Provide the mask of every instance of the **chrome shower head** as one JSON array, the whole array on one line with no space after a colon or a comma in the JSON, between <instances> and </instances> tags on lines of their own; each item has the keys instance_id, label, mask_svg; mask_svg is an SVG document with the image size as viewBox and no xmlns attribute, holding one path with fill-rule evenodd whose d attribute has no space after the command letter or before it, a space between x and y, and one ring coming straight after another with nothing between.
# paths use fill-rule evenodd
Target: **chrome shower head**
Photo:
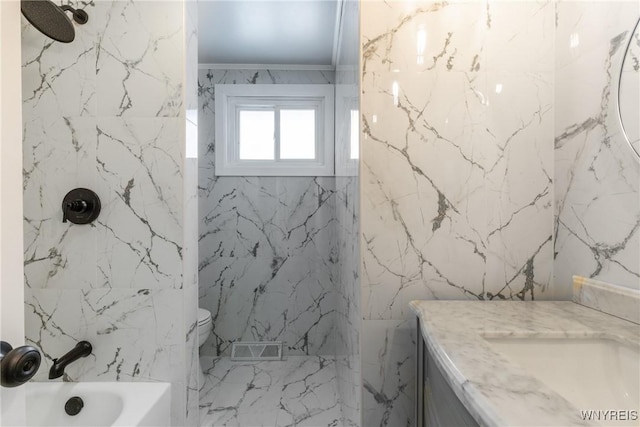
<instances>
[{"instance_id":1,"label":"chrome shower head","mask_svg":"<svg viewBox=\"0 0 640 427\"><path fill-rule=\"evenodd\" d=\"M73 41L75 37L75 32L73 24L64 11L68 11L72 12L74 21L80 24L85 24L88 20L88 15L82 10L77 10L67 5L60 7L49 0L21 0L21 10L23 15L34 27L47 36L59 42L69 43Z\"/></svg>"}]
</instances>

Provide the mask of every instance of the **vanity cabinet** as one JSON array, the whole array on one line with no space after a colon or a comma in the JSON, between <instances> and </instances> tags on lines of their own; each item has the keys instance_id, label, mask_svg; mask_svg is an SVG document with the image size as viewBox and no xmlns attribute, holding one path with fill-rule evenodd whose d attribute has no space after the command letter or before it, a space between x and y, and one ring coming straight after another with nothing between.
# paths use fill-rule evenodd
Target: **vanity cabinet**
<instances>
[{"instance_id":1,"label":"vanity cabinet","mask_svg":"<svg viewBox=\"0 0 640 427\"><path fill-rule=\"evenodd\" d=\"M416 410L416 426L421 427L456 427L475 426L479 425L459 400L435 362L432 354L423 338L419 318L417 324L417 352L416 356L417 366L417 385L415 406Z\"/></svg>"}]
</instances>

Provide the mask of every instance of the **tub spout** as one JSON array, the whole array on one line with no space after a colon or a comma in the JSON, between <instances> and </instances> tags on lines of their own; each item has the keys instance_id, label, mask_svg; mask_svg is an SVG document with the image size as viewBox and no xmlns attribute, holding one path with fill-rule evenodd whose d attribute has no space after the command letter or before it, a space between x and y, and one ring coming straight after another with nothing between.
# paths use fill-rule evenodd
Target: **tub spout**
<instances>
[{"instance_id":1,"label":"tub spout","mask_svg":"<svg viewBox=\"0 0 640 427\"><path fill-rule=\"evenodd\" d=\"M70 351L59 358L54 360L49 372L49 379L55 379L60 377L64 374L64 370L66 366L82 357L86 357L90 355L92 351L92 345L87 341L81 341L72 349Z\"/></svg>"}]
</instances>

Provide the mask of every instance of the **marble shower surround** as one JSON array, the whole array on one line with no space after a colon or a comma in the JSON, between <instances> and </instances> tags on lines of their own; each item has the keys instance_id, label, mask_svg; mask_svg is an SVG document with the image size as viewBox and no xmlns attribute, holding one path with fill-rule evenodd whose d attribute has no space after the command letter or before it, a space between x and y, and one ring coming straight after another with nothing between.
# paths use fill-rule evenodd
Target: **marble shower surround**
<instances>
[{"instance_id":1,"label":"marble shower surround","mask_svg":"<svg viewBox=\"0 0 640 427\"><path fill-rule=\"evenodd\" d=\"M183 288L184 326L186 334L184 342L186 385L185 421L187 426L194 426L199 425L199 376L200 372L199 359L199 338L197 333L198 281L198 161L187 147L198 147L198 122L197 118L198 100L198 1L185 1L184 6L185 61L183 65L185 79L184 84L185 118L185 157L183 186L184 190L183 265Z\"/></svg>"},{"instance_id":2,"label":"marble shower surround","mask_svg":"<svg viewBox=\"0 0 640 427\"><path fill-rule=\"evenodd\" d=\"M362 101L361 220L363 426L410 426L413 418L415 326L408 304L411 299L522 300L554 298L551 282L553 261L553 94L555 5L548 2L484 2L444 3L422 2L362 2ZM424 34L424 52L417 52L420 34Z\"/></svg>"},{"instance_id":3,"label":"marble shower surround","mask_svg":"<svg viewBox=\"0 0 640 427\"><path fill-rule=\"evenodd\" d=\"M197 289L193 279L184 284L183 276L195 277L184 262L187 249L193 251L183 220L190 205L184 177L185 109L189 104L185 88L189 89L183 62L174 60L177 54L186 61L195 28L185 19L187 4L183 2L98 1L73 6L84 8L90 16L89 23L76 27L76 41L63 45L48 39L23 20L22 55L23 60L25 291L26 340L40 348L46 357L36 379L45 380L52 359L63 354L84 338L94 346L94 354L68 367L65 381L167 381L172 383L172 424L193 426L197 420L197 401L190 390L197 390L191 368L197 368L187 350L196 346L192 332L195 324L195 298L190 306L187 299L188 289ZM97 222L84 226L62 223L60 203L66 193L77 186L94 189L102 200L102 210ZM187 395L193 407L187 409Z\"/></svg>"},{"instance_id":4,"label":"marble shower surround","mask_svg":"<svg viewBox=\"0 0 640 427\"><path fill-rule=\"evenodd\" d=\"M360 192L359 179L359 162L351 151L352 126L359 126L359 96L360 92L359 71L360 54L359 49L359 0L346 0L344 4L340 31L339 50L336 67L335 149L336 157L336 221L338 253L336 268L335 364L337 373L336 380L342 414L342 425L347 426L361 426L361 355L360 351L361 321L359 270L360 249L359 244ZM352 112L355 116L356 123L352 123Z\"/></svg>"},{"instance_id":5,"label":"marble shower surround","mask_svg":"<svg viewBox=\"0 0 640 427\"><path fill-rule=\"evenodd\" d=\"M295 177L219 177L215 175L214 162L215 84L334 84L334 72L321 71L227 70L200 69L199 74L199 268L200 306L212 312L214 330L201 351L204 355L227 355L233 341L284 341L285 354L299 355L334 354L335 288L334 281L337 250L335 231L335 178Z\"/></svg>"},{"instance_id":6,"label":"marble shower surround","mask_svg":"<svg viewBox=\"0 0 640 427\"><path fill-rule=\"evenodd\" d=\"M640 2L621 2L558 2L557 7L558 24L556 35L557 63L555 104L557 108L555 123L555 251L554 274L556 283L570 284L572 274L640 290L640 164L623 138L617 119L615 100L616 82L627 43L640 12ZM567 285L563 290L562 298L571 298L571 288ZM581 43L570 49L569 39L578 37Z\"/></svg>"},{"instance_id":7,"label":"marble shower surround","mask_svg":"<svg viewBox=\"0 0 640 427\"><path fill-rule=\"evenodd\" d=\"M234 362L227 357L217 358L203 357L201 361L205 371L205 384L201 388L201 427L239 426L280 426L337 427L342 426L340 404L337 391L337 378L335 362L332 357L316 356L289 356L284 361L250 362Z\"/></svg>"}]
</instances>

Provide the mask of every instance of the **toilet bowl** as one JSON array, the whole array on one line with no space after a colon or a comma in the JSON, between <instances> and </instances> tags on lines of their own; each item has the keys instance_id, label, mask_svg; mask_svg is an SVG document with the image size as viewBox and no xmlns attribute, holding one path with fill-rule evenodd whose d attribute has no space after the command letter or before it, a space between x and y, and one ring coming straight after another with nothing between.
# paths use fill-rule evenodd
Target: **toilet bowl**
<instances>
[{"instance_id":1,"label":"toilet bowl","mask_svg":"<svg viewBox=\"0 0 640 427\"><path fill-rule=\"evenodd\" d=\"M199 342L200 349L206 341L210 334L212 329L212 321L211 312L207 310L202 308L198 308L198 324L197 326ZM204 378L202 365L200 363L199 368L199 385L201 388L204 383L205 378Z\"/></svg>"},{"instance_id":2,"label":"toilet bowl","mask_svg":"<svg viewBox=\"0 0 640 427\"><path fill-rule=\"evenodd\" d=\"M210 334L212 327L212 323L211 312L207 310L202 308L198 308L198 326L199 346L201 347L206 341Z\"/></svg>"}]
</instances>

